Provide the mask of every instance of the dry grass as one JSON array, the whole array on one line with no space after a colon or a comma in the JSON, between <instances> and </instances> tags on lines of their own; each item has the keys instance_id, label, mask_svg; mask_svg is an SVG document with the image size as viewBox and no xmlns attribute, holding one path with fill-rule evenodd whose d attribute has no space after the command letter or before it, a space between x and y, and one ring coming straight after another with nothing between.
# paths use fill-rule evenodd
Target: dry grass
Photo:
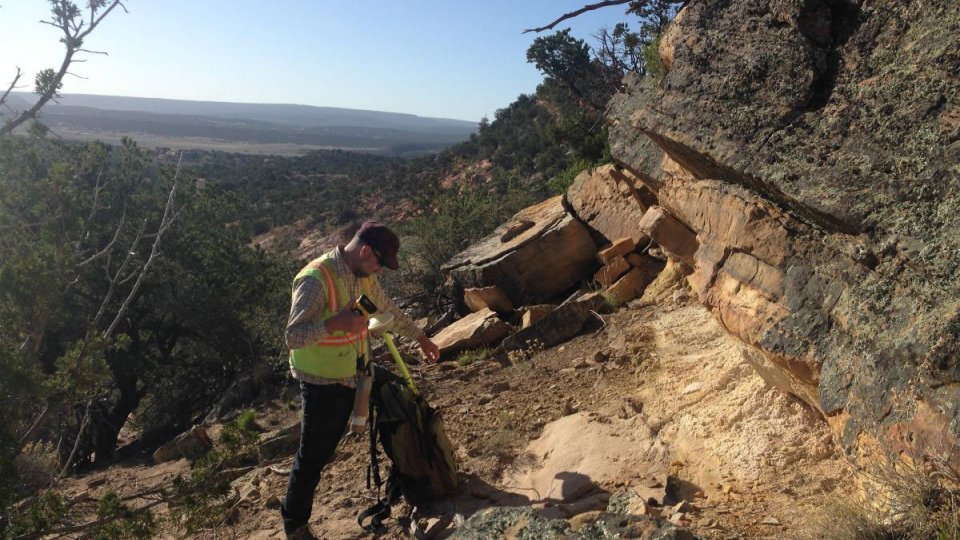
<instances>
[{"instance_id":1,"label":"dry grass","mask_svg":"<svg viewBox=\"0 0 960 540\"><path fill-rule=\"evenodd\" d=\"M803 537L812 540L905 540L909 539L960 540L960 471L953 468L944 457L932 457L914 465L900 463L875 466L862 473L866 487L861 501L843 500L825 501L825 509L804 533Z\"/></svg>"},{"instance_id":2,"label":"dry grass","mask_svg":"<svg viewBox=\"0 0 960 540\"><path fill-rule=\"evenodd\" d=\"M522 446L526 443L526 439L518 428L516 419L507 411L497 413L495 422L500 428L480 441L480 445L483 455L495 456L499 465L505 465L514 462Z\"/></svg>"},{"instance_id":3,"label":"dry grass","mask_svg":"<svg viewBox=\"0 0 960 540\"><path fill-rule=\"evenodd\" d=\"M34 491L47 487L59 472L60 468L56 451L52 444L38 442L27 445L15 461L20 476L21 486L25 491Z\"/></svg>"}]
</instances>

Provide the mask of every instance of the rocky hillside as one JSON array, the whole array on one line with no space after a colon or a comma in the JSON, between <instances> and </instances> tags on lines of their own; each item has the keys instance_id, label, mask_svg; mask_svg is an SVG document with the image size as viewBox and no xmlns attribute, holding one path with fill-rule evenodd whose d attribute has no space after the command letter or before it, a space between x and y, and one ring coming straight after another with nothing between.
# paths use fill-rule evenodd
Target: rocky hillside
<instances>
[{"instance_id":1,"label":"rocky hillside","mask_svg":"<svg viewBox=\"0 0 960 540\"><path fill-rule=\"evenodd\" d=\"M847 496L851 488L845 465L822 418L799 400L765 384L744 359L741 343L722 328L708 311L691 298L680 280L663 280L648 289L648 306L622 309L589 322L579 337L504 363L485 353L414 370L417 384L442 413L460 465L461 488L453 499L416 511L397 504L381 538L512 538L581 538L610 538L596 535L598 529L638 538L795 538L822 519L821 509ZM260 464L225 471L232 485L223 508L203 530L187 536L175 519L164 522L162 537L283 539L278 505L283 496L299 426L293 386L280 399L256 403ZM129 498L170 485L176 475L190 476L192 460L212 445L223 446L219 421L185 435L144 462L123 464L70 481L68 497L79 509L109 490ZM322 478L310 526L324 540L370 539L356 524L357 514L373 503L364 479L369 445L366 437L346 439ZM173 512L160 504L158 515L165 518Z\"/></svg>"}]
</instances>

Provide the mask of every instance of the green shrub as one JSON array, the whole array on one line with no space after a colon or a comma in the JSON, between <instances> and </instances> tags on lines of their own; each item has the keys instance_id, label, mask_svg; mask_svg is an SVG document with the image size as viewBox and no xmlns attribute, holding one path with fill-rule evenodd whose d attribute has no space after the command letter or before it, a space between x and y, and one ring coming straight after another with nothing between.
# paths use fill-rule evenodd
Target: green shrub
<instances>
[{"instance_id":1,"label":"green shrub","mask_svg":"<svg viewBox=\"0 0 960 540\"><path fill-rule=\"evenodd\" d=\"M246 410L231 422L225 425L218 441L222 446L217 457L227 465L237 465L242 460L248 458L247 454L259 439L259 434L256 429L255 421L256 417L254 410Z\"/></svg>"},{"instance_id":2,"label":"green shrub","mask_svg":"<svg viewBox=\"0 0 960 540\"><path fill-rule=\"evenodd\" d=\"M551 178L547 183L547 187L555 194L565 194L579 174L593 165L585 160L578 160L569 166L559 174Z\"/></svg>"},{"instance_id":3,"label":"green shrub","mask_svg":"<svg viewBox=\"0 0 960 540\"><path fill-rule=\"evenodd\" d=\"M92 536L96 540L135 539L144 539L153 537L157 530L157 523L152 512L148 511L137 511L124 504L116 493L110 491L98 503L97 514L98 520L107 520Z\"/></svg>"},{"instance_id":4,"label":"green shrub","mask_svg":"<svg viewBox=\"0 0 960 540\"><path fill-rule=\"evenodd\" d=\"M10 516L10 523L5 532L5 538L17 538L23 536L38 534L61 522L64 517L66 510L63 497L54 491L48 491L40 495L25 513Z\"/></svg>"},{"instance_id":5,"label":"green shrub","mask_svg":"<svg viewBox=\"0 0 960 540\"><path fill-rule=\"evenodd\" d=\"M663 69L659 55L659 51L662 33L656 37L651 43L642 48L645 63L645 67L647 75L659 81L663 75Z\"/></svg>"},{"instance_id":6,"label":"green shrub","mask_svg":"<svg viewBox=\"0 0 960 540\"><path fill-rule=\"evenodd\" d=\"M221 473L227 469L256 462L256 444L259 439L259 434L255 429L255 416L253 411L246 411L224 427L217 445L214 449L194 464L189 476L178 475L173 481L173 494L177 502L172 512L175 522L189 533L193 533L205 527L217 524L223 517L230 490L231 478Z\"/></svg>"},{"instance_id":7,"label":"green shrub","mask_svg":"<svg viewBox=\"0 0 960 540\"><path fill-rule=\"evenodd\" d=\"M479 349L473 349L462 352L457 358L456 362L461 366L467 366L481 360L489 359L492 355L490 348L481 348Z\"/></svg>"}]
</instances>

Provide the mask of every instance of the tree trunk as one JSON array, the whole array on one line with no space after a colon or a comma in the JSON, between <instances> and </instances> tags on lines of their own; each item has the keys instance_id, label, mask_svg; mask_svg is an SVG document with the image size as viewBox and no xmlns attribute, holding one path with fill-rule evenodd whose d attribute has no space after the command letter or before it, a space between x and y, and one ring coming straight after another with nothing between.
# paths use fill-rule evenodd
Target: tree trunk
<instances>
[{"instance_id":1,"label":"tree trunk","mask_svg":"<svg viewBox=\"0 0 960 540\"><path fill-rule=\"evenodd\" d=\"M116 404L108 411L98 411L98 415L93 420L91 432L93 438L92 445L95 453L94 460L94 465L99 466L110 463L112 459L118 443L119 433L132 413L139 403L139 398L132 400L125 400L121 398L120 402Z\"/></svg>"},{"instance_id":2,"label":"tree trunk","mask_svg":"<svg viewBox=\"0 0 960 540\"><path fill-rule=\"evenodd\" d=\"M139 405L142 395L137 389L138 379L133 359L138 357L136 345L140 342L134 337L134 347L130 348L133 354L120 358L110 358L109 361L114 383L119 394L119 400L111 406L104 402L97 409L90 432L92 439L92 444L95 454L94 464L98 466L109 463L112 459L117 446L119 433L127 421L130 415ZM135 337L137 332L132 332Z\"/></svg>"}]
</instances>

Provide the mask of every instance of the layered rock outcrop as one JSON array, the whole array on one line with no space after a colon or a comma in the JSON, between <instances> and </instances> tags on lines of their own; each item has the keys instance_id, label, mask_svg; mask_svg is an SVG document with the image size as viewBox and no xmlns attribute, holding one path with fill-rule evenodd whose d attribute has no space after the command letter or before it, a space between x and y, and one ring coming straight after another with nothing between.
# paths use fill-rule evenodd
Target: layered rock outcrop
<instances>
[{"instance_id":1,"label":"layered rock outcrop","mask_svg":"<svg viewBox=\"0 0 960 540\"><path fill-rule=\"evenodd\" d=\"M642 253L649 245L649 237L642 229L644 212L657 197L633 175L610 165L583 171L565 196L557 196L522 210L488 236L469 247L444 265L453 297L464 317L433 337L446 359L466 349L500 344L499 350L505 353L525 349L548 347L561 343L577 335L589 320L606 308L624 304L640 296L664 267L664 262ZM521 330L503 339L517 325Z\"/></svg>"},{"instance_id":2,"label":"layered rock outcrop","mask_svg":"<svg viewBox=\"0 0 960 540\"><path fill-rule=\"evenodd\" d=\"M631 238L636 245L643 245L648 239L641 232L637 225L646 210L656 197L640 183L638 178L627 171L618 170L612 165L605 165L579 175L567 192L566 199L573 214L584 223L602 239L599 243L603 243L626 237Z\"/></svg>"},{"instance_id":3,"label":"layered rock outcrop","mask_svg":"<svg viewBox=\"0 0 960 540\"><path fill-rule=\"evenodd\" d=\"M879 441L884 448L915 458L934 452L960 458L960 270L960 5L955 0L854 2L837 0L692 0L662 41L662 79L627 77L626 90L612 101L611 148L617 160L656 194L658 206L697 237L696 251L683 258L694 271L686 278L702 302L712 308L726 328L753 346L752 360L763 377L817 407L835 427L852 455Z\"/></svg>"}]
</instances>

